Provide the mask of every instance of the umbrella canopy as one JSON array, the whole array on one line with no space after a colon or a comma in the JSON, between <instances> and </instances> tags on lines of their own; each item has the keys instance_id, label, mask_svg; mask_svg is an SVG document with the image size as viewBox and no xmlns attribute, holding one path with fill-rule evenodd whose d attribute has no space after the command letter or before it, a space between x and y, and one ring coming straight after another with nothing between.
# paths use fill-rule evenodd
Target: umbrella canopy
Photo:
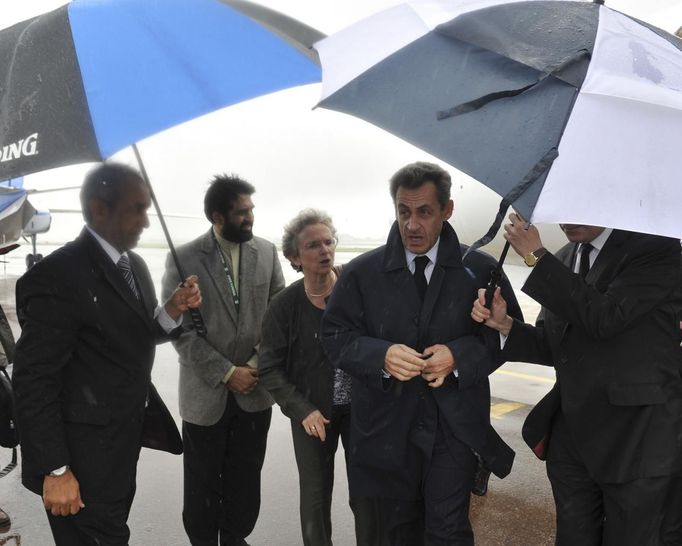
<instances>
[{"instance_id":1,"label":"umbrella canopy","mask_svg":"<svg viewBox=\"0 0 682 546\"><path fill-rule=\"evenodd\" d=\"M682 122L682 40L596 3L555 0L415 0L370 17L316 44L323 66L323 94L321 106L358 116L399 136L474 177L504 197L502 209L509 204L533 222L594 224L682 238L682 215L678 214L682 195L682 154L678 153Z\"/></svg>"},{"instance_id":2,"label":"umbrella canopy","mask_svg":"<svg viewBox=\"0 0 682 546\"><path fill-rule=\"evenodd\" d=\"M80 0L0 31L0 180L63 165L104 159L143 138L187 120L225 106L288 87L320 81L320 71L315 52L309 46L325 35L277 12L239 0Z\"/></svg>"}]
</instances>

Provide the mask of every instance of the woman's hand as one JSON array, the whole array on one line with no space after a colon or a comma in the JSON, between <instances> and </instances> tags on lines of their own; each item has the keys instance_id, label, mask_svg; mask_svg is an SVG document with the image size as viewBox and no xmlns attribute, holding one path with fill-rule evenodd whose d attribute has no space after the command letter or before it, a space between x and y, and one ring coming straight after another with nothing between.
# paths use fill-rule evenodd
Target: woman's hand
<instances>
[{"instance_id":1,"label":"woman's hand","mask_svg":"<svg viewBox=\"0 0 682 546\"><path fill-rule=\"evenodd\" d=\"M326 431L325 426L331 422L323 416L319 410L316 410L311 413L302 421L302 425L307 434L314 437L318 437L323 443L326 438Z\"/></svg>"}]
</instances>

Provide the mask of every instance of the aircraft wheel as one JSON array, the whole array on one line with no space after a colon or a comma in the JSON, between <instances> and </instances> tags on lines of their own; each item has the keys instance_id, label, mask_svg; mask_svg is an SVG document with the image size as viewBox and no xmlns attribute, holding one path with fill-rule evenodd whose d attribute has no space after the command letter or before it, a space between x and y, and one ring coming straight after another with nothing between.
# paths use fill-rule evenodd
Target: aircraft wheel
<instances>
[{"instance_id":1,"label":"aircraft wheel","mask_svg":"<svg viewBox=\"0 0 682 546\"><path fill-rule=\"evenodd\" d=\"M37 263L43 258L42 254L37 253L39 254L28 254L26 257L26 266L28 270L32 267Z\"/></svg>"}]
</instances>

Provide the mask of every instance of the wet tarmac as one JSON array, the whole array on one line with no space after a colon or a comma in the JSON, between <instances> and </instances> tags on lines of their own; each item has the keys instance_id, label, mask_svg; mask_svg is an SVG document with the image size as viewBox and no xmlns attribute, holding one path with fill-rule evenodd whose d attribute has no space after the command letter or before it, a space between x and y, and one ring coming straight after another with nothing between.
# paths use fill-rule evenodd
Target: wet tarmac
<instances>
[{"instance_id":1,"label":"wet tarmac","mask_svg":"<svg viewBox=\"0 0 682 546\"><path fill-rule=\"evenodd\" d=\"M473 497L472 514L477 546L547 546L553 544L554 510L551 493L544 466L523 443L520 433L522 423L530 408L553 384L553 369L510 362L491 376L493 425L517 453L512 474L503 480L492 477L487 495L481 498ZM138 488L129 520L132 546L186 546L188 542L184 534L181 518L182 492L182 472L181 457L143 449L138 467ZM275 407L262 479L262 507L258 523L248 542L253 546L296 546L301 544L298 514L298 479L292 446L289 420ZM21 487L18 469L0 480L0 506L12 516L11 532L20 535L22 546L50 546L54 544L40 498ZM341 448L337 456L333 512L333 538L336 546L351 546L355 543ZM177 357L171 345L159 346L153 376L155 385L179 422L177 407ZM10 318L16 320L13 291L17 267L10 267L8 274L0 278L0 302ZM165 251L143 250L155 280L159 280ZM525 268L511 266L507 271L517 289L527 274ZM520 294L526 318L533 320L538 306ZM10 450L0 450L0 466L10 461ZM8 534L0 534L1 545ZM14 321L13 327L18 335L18 327ZM16 544L12 539L5 544Z\"/></svg>"}]
</instances>

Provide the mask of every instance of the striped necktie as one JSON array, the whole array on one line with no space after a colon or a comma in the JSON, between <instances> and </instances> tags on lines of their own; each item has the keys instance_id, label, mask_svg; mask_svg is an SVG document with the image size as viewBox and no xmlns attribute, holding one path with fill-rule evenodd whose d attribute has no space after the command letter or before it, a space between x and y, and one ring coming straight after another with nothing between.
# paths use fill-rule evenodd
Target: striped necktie
<instances>
[{"instance_id":1,"label":"striped necktie","mask_svg":"<svg viewBox=\"0 0 682 546\"><path fill-rule=\"evenodd\" d=\"M121 255L116 265L128 285L137 299L139 300L140 296L133 274L130 264L129 259L126 255Z\"/></svg>"}]
</instances>

